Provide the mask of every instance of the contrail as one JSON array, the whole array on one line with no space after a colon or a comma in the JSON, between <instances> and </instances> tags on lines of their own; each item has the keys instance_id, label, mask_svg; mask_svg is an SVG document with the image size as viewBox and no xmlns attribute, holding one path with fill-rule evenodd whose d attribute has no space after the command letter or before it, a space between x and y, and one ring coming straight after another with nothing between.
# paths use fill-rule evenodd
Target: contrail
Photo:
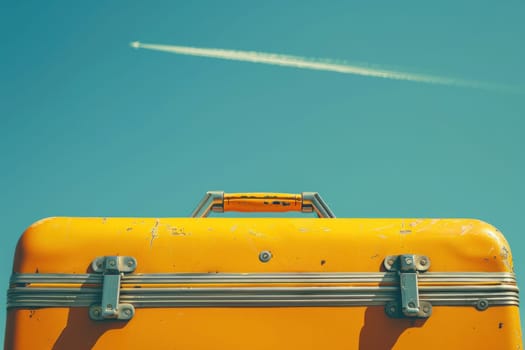
<instances>
[{"instance_id":1,"label":"contrail","mask_svg":"<svg viewBox=\"0 0 525 350\"><path fill-rule=\"evenodd\" d=\"M168 52L177 54L206 57L265 64L315 70L326 71L380 78L444 85L511 92L523 92L512 87L500 85L496 85L483 82L428 75L419 74L383 69L379 69L356 65L325 60L320 61L309 58L269 53L208 48L202 48L182 46L153 44L142 43L135 41L130 44L132 48L140 49L145 49Z\"/></svg>"}]
</instances>

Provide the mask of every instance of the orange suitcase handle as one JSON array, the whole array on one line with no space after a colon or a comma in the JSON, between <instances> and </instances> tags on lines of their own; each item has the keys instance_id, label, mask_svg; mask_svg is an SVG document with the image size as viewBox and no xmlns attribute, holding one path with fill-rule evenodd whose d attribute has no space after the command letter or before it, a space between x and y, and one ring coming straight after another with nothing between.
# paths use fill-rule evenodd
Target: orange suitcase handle
<instances>
[{"instance_id":1,"label":"orange suitcase handle","mask_svg":"<svg viewBox=\"0 0 525 350\"><path fill-rule=\"evenodd\" d=\"M267 193L232 193L232 194L223 194L223 211L228 212L232 211L237 212L277 212L302 211L302 199L301 195L297 194Z\"/></svg>"},{"instance_id":2,"label":"orange suitcase handle","mask_svg":"<svg viewBox=\"0 0 525 350\"><path fill-rule=\"evenodd\" d=\"M315 212L320 218L336 218L333 213L317 192L304 192L300 194L270 193L225 193L221 191L209 191L202 200L192 214L192 217L207 217L211 211L216 212L284 212L295 211L308 213Z\"/></svg>"}]
</instances>

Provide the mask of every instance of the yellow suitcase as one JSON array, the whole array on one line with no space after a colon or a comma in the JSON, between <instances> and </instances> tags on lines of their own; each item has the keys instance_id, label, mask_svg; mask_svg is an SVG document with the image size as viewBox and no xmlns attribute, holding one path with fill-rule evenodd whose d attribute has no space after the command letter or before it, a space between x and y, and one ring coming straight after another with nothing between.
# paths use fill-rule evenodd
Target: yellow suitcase
<instances>
[{"instance_id":1,"label":"yellow suitcase","mask_svg":"<svg viewBox=\"0 0 525 350\"><path fill-rule=\"evenodd\" d=\"M48 218L31 225L22 236L16 250L7 303L8 312L5 349L392 349L521 349L522 343L518 307L519 301L510 248L500 232L484 222L468 219L337 219L317 193L283 194L209 192L190 218ZM212 211L270 212L292 211L315 212L320 218L205 218Z\"/></svg>"}]
</instances>

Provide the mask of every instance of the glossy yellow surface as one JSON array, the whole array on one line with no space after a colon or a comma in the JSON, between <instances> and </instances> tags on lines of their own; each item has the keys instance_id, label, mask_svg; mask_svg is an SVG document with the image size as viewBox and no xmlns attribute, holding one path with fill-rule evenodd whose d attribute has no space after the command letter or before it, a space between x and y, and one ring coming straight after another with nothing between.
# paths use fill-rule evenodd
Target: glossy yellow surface
<instances>
[{"instance_id":1,"label":"glossy yellow surface","mask_svg":"<svg viewBox=\"0 0 525 350\"><path fill-rule=\"evenodd\" d=\"M137 272L147 273L172 272L378 272L385 255L412 253L429 256L432 261L431 271L447 272L452 271L512 271L512 258L507 243L501 234L491 226L478 220L362 219L271 219L179 218L169 219L135 218L52 218L43 220L30 227L20 239L15 258L14 271L24 273L85 273L94 257L106 255L132 255L138 260ZM261 263L258 258L261 250L272 251L273 258L267 263Z\"/></svg>"},{"instance_id":2,"label":"glossy yellow surface","mask_svg":"<svg viewBox=\"0 0 525 350\"><path fill-rule=\"evenodd\" d=\"M383 307L354 307L347 308L230 308L138 309L134 318L128 322L93 322L87 316L87 309L49 309L9 312L9 325L18 324L13 338L9 337L7 349L226 349L363 349L376 350L399 349L502 349L520 349L521 340L519 332L516 307L493 307L481 313L471 307L435 308L433 316L426 320L390 319L384 315Z\"/></svg>"},{"instance_id":3,"label":"glossy yellow surface","mask_svg":"<svg viewBox=\"0 0 525 350\"><path fill-rule=\"evenodd\" d=\"M115 218L52 218L40 221L29 228L20 240L15 257L14 271L24 273L87 273L94 257L105 255L130 255L138 259L137 273L188 272L379 272L385 255L412 253L430 256L432 272L512 272L512 259L509 247L501 234L491 226L476 220L364 219L202 219L173 218L169 219ZM35 310L9 310L6 349L116 349L172 348L177 349L354 349L517 349L521 344L518 307L493 307L481 312L472 307L449 307L435 306L431 318L424 320L389 319L381 307L299 307L245 308L188 308L138 309L130 322L91 322L86 308L46 308ZM257 258L262 249L271 251L273 258L264 264Z\"/></svg>"}]
</instances>

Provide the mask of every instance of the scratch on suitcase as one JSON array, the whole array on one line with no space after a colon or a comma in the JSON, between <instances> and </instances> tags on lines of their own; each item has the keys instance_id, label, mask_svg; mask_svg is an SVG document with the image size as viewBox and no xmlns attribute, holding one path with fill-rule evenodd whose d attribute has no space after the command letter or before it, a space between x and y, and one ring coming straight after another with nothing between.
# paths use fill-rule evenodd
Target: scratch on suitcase
<instances>
[{"instance_id":1,"label":"scratch on suitcase","mask_svg":"<svg viewBox=\"0 0 525 350\"><path fill-rule=\"evenodd\" d=\"M464 225L462 226L461 227L461 235L463 235L470 231L472 229L472 225Z\"/></svg>"},{"instance_id":2,"label":"scratch on suitcase","mask_svg":"<svg viewBox=\"0 0 525 350\"><path fill-rule=\"evenodd\" d=\"M168 230L170 231L171 235L178 236L185 236L190 234L186 232L185 231L183 227L178 228L176 227L172 227L168 225L167 226Z\"/></svg>"},{"instance_id":3,"label":"scratch on suitcase","mask_svg":"<svg viewBox=\"0 0 525 350\"><path fill-rule=\"evenodd\" d=\"M249 229L248 232L250 234L257 237L261 237L265 235L261 233L251 229Z\"/></svg>"},{"instance_id":4,"label":"scratch on suitcase","mask_svg":"<svg viewBox=\"0 0 525 350\"><path fill-rule=\"evenodd\" d=\"M409 224L409 226L414 227L420 224L423 220L419 219L418 219L414 221Z\"/></svg>"},{"instance_id":5,"label":"scratch on suitcase","mask_svg":"<svg viewBox=\"0 0 525 350\"><path fill-rule=\"evenodd\" d=\"M506 247L502 247L502 249L501 254L500 254L503 259L507 259L508 257L508 251Z\"/></svg>"},{"instance_id":6,"label":"scratch on suitcase","mask_svg":"<svg viewBox=\"0 0 525 350\"><path fill-rule=\"evenodd\" d=\"M501 250L500 257L502 258L502 262L504 263L507 268L511 269L511 268L510 264L508 260L509 256L509 252L507 248L504 245Z\"/></svg>"},{"instance_id":7,"label":"scratch on suitcase","mask_svg":"<svg viewBox=\"0 0 525 350\"><path fill-rule=\"evenodd\" d=\"M405 224L406 223L402 222L400 231L398 232L401 234L405 234L412 233L412 230L411 229L407 229L405 228Z\"/></svg>"},{"instance_id":8,"label":"scratch on suitcase","mask_svg":"<svg viewBox=\"0 0 525 350\"><path fill-rule=\"evenodd\" d=\"M151 249L154 240L158 237L158 233L159 219L156 219L155 224L153 227L151 231L151 236L150 247Z\"/></svg>"},{"instance_id":9,"label":"scratch on suitcase","mask_svg":"<svg viewBox=\"0 0 525 350\"><path fill-rule=\"evenodd\" d=\"M237 227L237 225L233 225L230 230L231 233L232 231L232 233L236 231Z\"/></svg>"}]
</instances>

